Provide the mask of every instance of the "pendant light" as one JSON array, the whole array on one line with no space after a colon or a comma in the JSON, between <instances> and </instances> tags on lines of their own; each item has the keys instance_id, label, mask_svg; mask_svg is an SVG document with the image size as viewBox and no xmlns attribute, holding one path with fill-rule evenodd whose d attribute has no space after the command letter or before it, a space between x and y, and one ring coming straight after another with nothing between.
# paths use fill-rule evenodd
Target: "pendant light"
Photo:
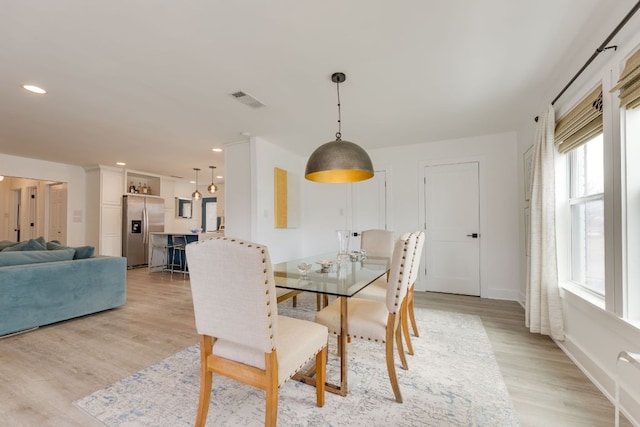
<instances>
[{"instance_id":1,"label":"pendant light","mask_svg":"<svg viewBox=\"0 0 640 427\"><path fill-rule=\"evenodd\" d=\"M212 178L211 179L211 183L208 187L208 191L211 193L215 193L218 189L218 188L214 183L213 181L214 177L214 169L217 167L213 166L209 166L209 167L211 170L211 174Z\"/></svg>"},{"instance_id":2,"label":"pendant light","mask_svg":"<svg viewBox=\"0 0 640 427\"><path fill-rule=\"evenodd\" d=\"M192 194L192 198L195 200L199 200L201 198L201 194L198 190L198 171L201 169L197 168L193 168L193 169L195 172L195 177L196 177L195 181L196 185L195 190Z\"/></svg>"},{"instance_id":3,"label":"pendant light","mask_svg":"<svg viewBox=\"0 0 640 427\"><path fill-rule=\"evenodd\" d=\"M365 180L374 176L373 166L370 158L364 149L352 142L341 139L341 109L339 89L339 84L345 81L346 77L344 73L334 73L330 78L337 85L338 113L338 130L335 141L327 142L316 149L309 158L306 165L305 176L306 180L328 183L345 183Z\"/></svg>"}]
</instances>

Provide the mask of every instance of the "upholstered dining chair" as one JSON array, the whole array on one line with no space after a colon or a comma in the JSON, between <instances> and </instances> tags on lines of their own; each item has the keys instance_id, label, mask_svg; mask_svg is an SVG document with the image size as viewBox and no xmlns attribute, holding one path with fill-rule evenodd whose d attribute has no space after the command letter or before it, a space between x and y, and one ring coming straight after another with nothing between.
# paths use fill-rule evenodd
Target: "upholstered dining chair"
<instances>
[{"instance_id":1,"label":"upholstered dining chair","mask_svg":"<svg viewBox=\"0 0 640 427\"><path fill-rule=\"evenodd\" d=\"M398 239L394 246L387 289L386 300L382 302L353 297L348 300L347 311L347 325L348 337L367 340L385 344L386 364L389 377L396 401L402 403L402 398L396 374L394 354L394 338L399 351L403 369L408 369L401 343L400 322L401 307L405 298L410 277L410 266L417 237L411 233L406 239ZM340 335L340 300L335 300L316 314L316 322L328 327L329 332L336 335Z\"/></svg>"},{"instance_id":2,"label":"upholstered dining chair","mask_svg":"<svg viewBox=\"0 0 640 427\"><path fill-rule=\"evenodd\" d=\"M394 234L392 231L375 229L366 230L361 233L361 248L366 251L367 256L374 257L386 257L391 258L393 253L395 241L394 240ZM389 275L378 280L366 287L357 294L357 297L381 301L385 301L387 292L387 282ZM405 234L400 238L405 240L409 234Z\"/></svg>"},{"instance_id":3,"label":"upholstered dining chair","mask_svg":"<svg viewBox=\"0 0 640 427\"><path fill-rule=\"evenodd\" d=\"M393 231L377 229L369 229L361 232L361 249L365 250L367 255L375 257L379 256L382 257L391 257L394 247L394 235Z\"/></svg>"},{"instance_id":4,"label":"upholstered dining chair","mask_svg":"<svg viewBox=\"0 0 640 427\"><path fill-rule=\"evenodd\" d=\"M324 404L325 380L328 332L325 326L312 322L278 315L276 291L271 262L267 248L261 245L237 239L220 237L187 245L186 250L190 268L190 278L196 326L200 339L201 366L200 371L200 392L196 422L196 426L204 426L207 418L212 386L212 373L219 374L264 390L266 395L265 426L275 426L277 421L278 399L278 388L315 357L316 377L316 404L321 408Z\"/></svg>"},{"instance_id":5,"label":"upholstered dining chair","mask_svg":"<svg viewBox=\"0 0 640 427\"><path fill-rule=\"evenodd\" d=\"M418 231L413 233L416 237L416 245L413 258L411 262L410 278L406 297L402 308L401 323L404 340L407 345L407 352L413 356L414 352L409 331L409 319L411 322L415 337L419 337L414 310L414 288L415 282L419 273L419 269L425 237L424 231ZM387 280L384 278L380 278L365 288L357 294L358 297L378 301L384 301L386 297ZM401 238L406 239L409 234L404 234Z\"/></svg>"},{"instance_id":6,"label":"upholstered dining chair","mask_svg":"<svg viewBox=\"0 0 640 427\"><path fill-rule=\"evenodd\" d=\"M361 236L361 249L366 251L367 256L372 257L384 257L391 258L393 253L395 241L393 231L376 229L362 231ZM359 293L358 297L382 301L386 300L386 285L389 275L384 278L379 280L368 286ZM365 264L371 261L364 260Z\"/></svg>"},{"instance_id":7,"label":"upholstered dining chair","mask_svg":"<svg viewBox=\"0 0 640 427\"><path fill-rule=\"evenodd\" d=\"M416 246L414 251L409 282L405 304L401 321L402 323L402 329L407 347L408 354L414 355L408 324L410 319L412 327L415 336L419 338L419 334L415 317L414 306L414 293L415 283L418 278L423 248L425 240L425 235L424 231L417 231L413 233L417 237L416 242Z\"/></svg>"}]
</instances>

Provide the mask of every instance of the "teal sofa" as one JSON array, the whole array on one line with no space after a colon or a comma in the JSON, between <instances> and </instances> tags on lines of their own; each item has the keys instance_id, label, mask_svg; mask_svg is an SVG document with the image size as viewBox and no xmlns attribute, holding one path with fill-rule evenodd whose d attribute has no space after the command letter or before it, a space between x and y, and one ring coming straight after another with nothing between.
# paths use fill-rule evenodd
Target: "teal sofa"
<instances>
[{"instance_id":1,"label":"teal sofa","mask_svg":"<svg viewBox=\"0 0 640 427\"><path fill-rule=\"evenodd\" d=\"M58 250L38 250L19 252L0 252L0 336L110 309L124 305L126 301L126 258L101 256L78 259L73 259L77 254L73 248Z\"/></svg>"}]
</instances>

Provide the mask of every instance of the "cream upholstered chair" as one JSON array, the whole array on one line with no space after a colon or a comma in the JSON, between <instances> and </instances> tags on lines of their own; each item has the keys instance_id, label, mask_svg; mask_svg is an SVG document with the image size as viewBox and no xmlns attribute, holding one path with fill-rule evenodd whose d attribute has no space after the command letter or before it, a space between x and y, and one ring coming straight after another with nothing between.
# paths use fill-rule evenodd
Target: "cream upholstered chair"
<instances>
[{"instance_id":1,"label":"cream upholstered chair","mask_svg":"<svg viewBox=\"0 0 640 427\"><path fill-rule=\"evenodd\" d=\"M409 283L407 293L402 310L401 322L403 334L407 345L407 352L413 356L414 352L412 345L408 323L410 318L415 336L419 336L416 323L414 309L414 288L415 282L419 273L419 266L421 259L425 236L424 231L418 231L411 234L416 235L416 245L413 258L411 261L411 266ZM386 292L387 282L384 278L380 278L365 288L357 294L358 297L378 301L384 301L386 297ZM400 237L404 239L408 238L408 233Z\"/></svg>"},{"instance_id":2,"label":"cream upholstered chair","mask_svg":"<svg viewBox=\"0 0 640 427\"><path fill-rule=\"evenodd\" d=\"M367 256L374 257L386 257L391 258L393 253L395 241L394 240L394 233L391 231L375 229L366 230L361 233L361 248L366 251ZM387 282L389 275L384 278L379 279L362 290L356 295L360 298L364 298L379 301L385 301L387 290ZM405 239L409 236L407 233L400 238ZM365 260L365 263L371 261Z\"/></svg>"},{"instance_id":3,"label":"cream upholstered chair","mask_svg":"<svg viewBox=\"0 0 640 427\"><path fill-rule=\"evenodd\" d=\"M403 311L402 322L402 329L409 354L413 355L414 351L412 345L408 324L409 320L411 321L413 331L415 336L419 338L419 333L417 327L414 310L414 293L415 283L419 274L419 268L421 261L423 248L425 240L425 233L422 231L417 231L413 233L417 238L413 257L407 296L405 300L405 307Z\"/></svg>"},{"instance_id":4,"label":"cream upholstered chair","mask_svg":"<svg viewBox=\"0 0 640 427\"><path fill-rule=\"evenodd\" d=\"M385 344L387 370L396 401L402 403L402 398L396 374L394 355L394 338L399 349L401 349L400 320L401 309L407 290L409 279L409 271L416 240L416 236L412 234L405 239L400 239L395 243L391 263L390 274L387 289L386 300L382 302L358 298L349 298L347 308L347 325L348 337L378 342ZM340 331L340 300L336 300L316 314L316 322L327 326L330 333L338 335ZM403 368L407 369L406 360L403 352L399 351Z\"/></svg>"},{"instance_id":5,"label":"cream upholstered chair","mask_svg":"<svg viewBox=\"0 0 640 427\"><path fill-rule=\"evenodd\" d=\"M393 231L375 229L366 230L361 233L361 248L366 251L367 256L374 257L392 257L395 241ZM358 297L381 301L386 300L386 284L389 277L388 275L383 280L382 278L371 284L358 293ZM402 236L406 239L407 235ZM365 260L366 263L371 261Z\"/></svg>"},{"instance_id":6,"label":"cream upholstered chair","mask_svg":"<svg viewBox=\"0 0 640 427\"><path fill-rule=\"evenodd\" d=\"M369 230L361 231L361 249L366 250L366 255L374 257L391 257L394 247L394 234L392 231L377 229L373 229Z\"/></svg>"},{"instance_id":7,"label":"cream upholstered chair","mask_svg":"<svg viewBox=\"0 0 640 427\"><path fill-rule=\"evenodd\" d=\"M278 387L315 357L317 386L317 406L324 406L326 354L328 334L326 327L315 323L278 315L275 285L271 263L267 248L261 245L236 239L220 237L187 245L186 250L190 268L190 275L196 326L200 339L201 366L200 393L196 422L196 426L203 426L206 421L210 399L213 373L219 374L262 389L266 392L265 426L276 426L278 401Z\"/></svg>"}]
</instances>

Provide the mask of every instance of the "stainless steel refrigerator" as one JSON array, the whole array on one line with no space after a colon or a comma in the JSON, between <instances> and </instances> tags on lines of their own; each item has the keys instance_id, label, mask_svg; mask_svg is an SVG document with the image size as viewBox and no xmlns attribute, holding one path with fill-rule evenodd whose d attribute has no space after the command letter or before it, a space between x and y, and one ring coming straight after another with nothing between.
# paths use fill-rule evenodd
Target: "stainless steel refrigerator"
<instances>
[{"instance_id":1,"label":"stainless steel refrigerator","mask_svg":"<svg viewBox=\"0 0 640 427\"><path fill-rule=\"evenodd\" d=\"M127 258L127 268L132 268L145 266L148 264L149 232L164 232L164 201L162 198L131 195L123 195L122 248L122 255Z\"/></svg>"}]
</instances>

